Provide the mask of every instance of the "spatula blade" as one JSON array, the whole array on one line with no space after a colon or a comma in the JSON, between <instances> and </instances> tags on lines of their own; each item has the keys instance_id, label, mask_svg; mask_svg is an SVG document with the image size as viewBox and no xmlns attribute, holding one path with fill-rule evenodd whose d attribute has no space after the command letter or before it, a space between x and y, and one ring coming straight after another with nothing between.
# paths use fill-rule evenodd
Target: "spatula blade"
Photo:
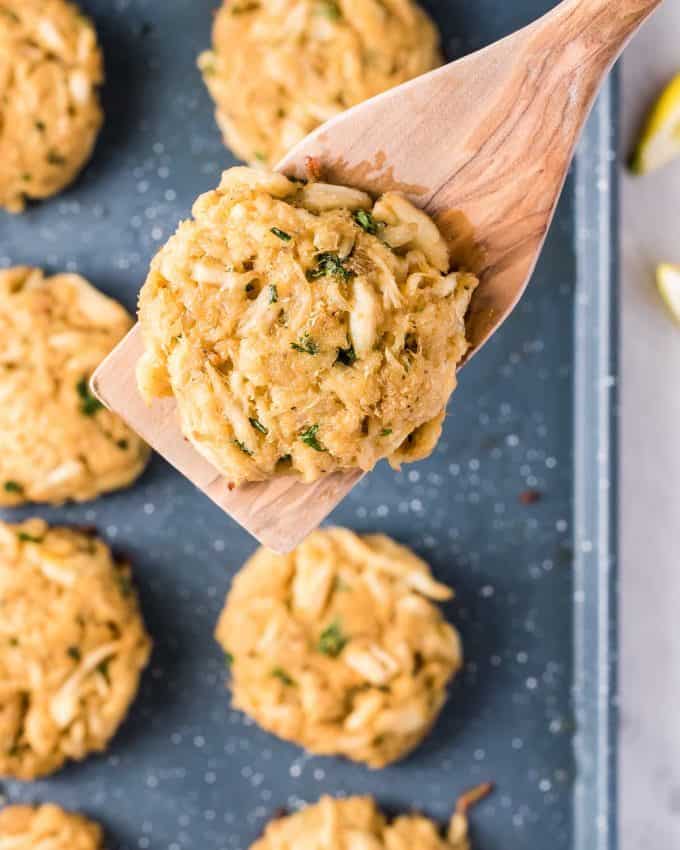
<instances>
[{"instance_id":1,"label":"spatula blade","mask_svg":"<svg viewBox=\"0 0 680 850\"><path fill-rule=\"evenodd\" d=\"M116 413L156 451L261 543L277 552L289 552L319 525L362 477L360 470L329 475L311 484L303 484L291 476L277 478L270 481L234 487L194 448L181 432L175 402L172 398L157 400L148 406L139 393L135 378L136 365L144 349L140 325L136 325L103 362L93 375L91 386L96 397L108 408Z\"/></svg>"}]
</instances>

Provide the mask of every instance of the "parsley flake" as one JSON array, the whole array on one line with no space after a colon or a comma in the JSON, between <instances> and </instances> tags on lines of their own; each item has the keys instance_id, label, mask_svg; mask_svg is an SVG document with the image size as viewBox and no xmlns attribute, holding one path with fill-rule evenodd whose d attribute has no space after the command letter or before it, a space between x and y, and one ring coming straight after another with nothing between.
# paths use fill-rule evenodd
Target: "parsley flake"
<instances>
[{"instance_id":1,"label":"parsley flake","mask_svg":"<svg viewBox=\"0 0 680 850\"><path fill-rule=\"evenodd\" d=\"M345 281L347 281L354 277L354 272L344 266L343 261L336 252L322 252L317 255L317 268L306 271L306 276L309 281L315 280L325 276L333 276Z\"/></svg>"},{"instance_id":2,"label":"parsley flake","mask_svg":"<svg viewBox=\"0 0 680 850\"><path fill-rule=\"evenodd\" d=\"M252 427L264 435L266 435L269 433L267 428L263 425L255 418L249 418L249 421Z\"/></svg>"},{"instance_id":3,"label":"parsley flake","mask_svg":"<svg viewBox=\"0 0 680 850\"><path fill-rule=\"evenodd\" d=\"M278 291L276 285L270 283L269 288L269 302L270 304L278 302Z\"/></svg>"},{"instance_id":4,"label":"parsley flake","mask_svg":"<svg viewBox=\"0 0 680 850\"><path fill-rule=\"evenodd\" d=\"M41 543L44 538L31 535L25 532L21 531L17 535L19 541L24 542Z\"/></svg>"},{"instance_id":5,"label":"parsley flake","mask_svg":"<svg viewBox=\"0 0 680 850\"><path fill-rule=\"evenodd\" d=\"M9 480L4 483L4 490L9 493L13 493L20 494L24 492L22 485L17 482L13 480Z\"/></svg>"},{"instance_id":6,"label":"parsley flake","mask_svg":"<svg viewBox=\"0 0 680 850\"><path fill-rule=\"evenodd\" d=\"M272 676L279 679L283 684L287 686L291 686L295 685L295 682L285 670L279 667L275 667L271 672Z\"/></svg>"},{"instance_id":7,"label":"parsley flake","mask_svg":"<svg viewBox=\"0 0 680 850\"><path fill-rule=\"evenodd\" d=\"M380 437L385 437L390 435L394 432L392 428L383 428L380 433Z\"/></svg>"},{"instance_id":8,"label":"parsley flake","mask_svg":"<svg viewBox=\"0 0 680 850\"><path fill-rule=\"evenodd\" d=\"M334 658L339 655L347 644L348 640L343 634L339 622L335 621L328 626L321 634L317 646L317 651Z\"/></svg>"},{"instance_id":9,"label":"parsley flake","mask_svg":"<svg viewBox=\"0 0 680 850\"><path fill-rule=\"evenodd\" d=\"M103 407L102 403L92 394L89 388L87 377L84 375L76 385L76 389L77 393L80 398L80 412L84 415L90 417Z\"/></svg>"},{"instance_id":10,"label":"parsley flake","mask_svg":"<svg viewBox=\"0 0 680 850\"><path fill-rule=\"evenodd\" d=\"M305 334L300 341L291 343L291 347L293 350L311 355L315 355L319 353L319 348L316 342L307 334Z\"/></svg>"},{"instance_id":11,"label":"parsley flake","mask_svg":"<svg viewBox=\"0 0 680 850\"><path fill-rule=\"evenodd\" d=\"M253 451L248 448L243 442L235 438L233 442L243 453L249 456L253 456Z\"/></svg>"},{"instance_id":12,"label":"parsley flake","mask_svg":"<svg viewBox=\"0 0 680 850\"><path fill-rule=\"evenodd\" d=\"M340 8L334 0L321 0L316 7L316 14L323 16L332 21L337 21L343 16Z\"/></svg>"},{"instance_id":13,"label":"parsley flake","mask_svg":"<svg viewBox=\"0 0 680 850\"><path fill-rule=\"evenodd\" d=\"M375 235L378 233L379 225L370 212L362 209L358 209L353 212L352 216L355 222L367 233L371 235Z\"/></svg>"},{"instance_id":14,"label":"parsley flake","mask_svg":"<svg viewBox=\"0 0 680 850\"><path fill-rule=\"evenodd\" d=\"M316 451L320 452L324 452L328 450L317 440L317 435L319 428L319 424L314 424L300 433L300 440L305 444Z\"/></svg>"},{"instance_id":15,"label":"parsley flake","mask_svg":"<svg viewBox=\"0 0 680 850\"><path fill-rule=\"evenodd\" d=\"M339 348L338 351L335 363L339 363L345 366L350 367L356 362L357 356L353 345L350 343L347 348Z\"/></svg>"},{"instance_id":16,"label":"parsley flake","mask_svg":"<svg viewBox=\"0 0 680 850\"><path fill-rule=\"evenodd\" d=\"M287 242L291 241L292 237L291 235L277 227L273 227L270 229L272 234L276 236L283 241Z\"/></svg>"}]
</instances>

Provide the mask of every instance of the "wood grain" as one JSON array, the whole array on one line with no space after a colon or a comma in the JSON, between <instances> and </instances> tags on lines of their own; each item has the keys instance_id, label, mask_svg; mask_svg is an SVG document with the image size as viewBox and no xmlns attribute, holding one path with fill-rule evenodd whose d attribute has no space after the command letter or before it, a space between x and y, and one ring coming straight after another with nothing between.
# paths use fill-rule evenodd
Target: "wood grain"
<instances>
[{"instance_id":1,"label":"wood grain","mask_svg":"<svg viewBox=\"0 0 680 850\"><path fill-rule=\"evenodd\" d=\"M399 87L336 117L307 138L279 164L285 173L303 176L309 155L318 158L329 181L350 183L371 192L401 190L436 218L460 216L469 228L467 251L481 260L476 270L483 281L473 300L469 325L473 345L469 357L476 353L508 316L523 293L540 254L580 134L602 80L632 34L663 0L568 0L539 21L496 44ZM448 236L455 243L455 231Z\"/></svg>"},{"instance_id":2,"label":"wood grain","mask_svg":"<svg viewBox=\"0 0 680 850\"><path fill-rule=\"evenodd\" d=\"M472 302L468 329L474 355L500 326L521 297L540 254L582 128L604 76L634 32L663 0L566 0L541 20L488 48L403 85L347 111L311 134L282 161L278 170L304 177L309 156L318 159L326 180L360 187L376 195L387 190L400 190L437 219L448 238L452 256L474 267L482 282ZM328 515L361 477L360 471L333 475L308 486L288 477L230 490L227 482L181 435L173 399L146 406L137 392L134 371L143 343L136 327L100 367L93 379L93 391L159 452L259 540L277 551L289 551Z\"/></svg>"},{"instance_id":3,"label":"wood grain","mask_svg":"<svg viewBox=\"0 0 680 850\"><path fill-rule=\"evenodd\" d=\"M252 484L231 489L229 484L180 432L178 424L176 404L173 398L157 400L149 407L139 394L134 376L136 365L143 352L143 342L140 325L136 325L93 375L92 390L106 406L115 411L161 455L263 544L279 552L289 551L309 534L347 494L362 476L360 471L330 475L310 485L304 485L292 477L281 477L271 482Z\"/></svg>"}]
</instances>

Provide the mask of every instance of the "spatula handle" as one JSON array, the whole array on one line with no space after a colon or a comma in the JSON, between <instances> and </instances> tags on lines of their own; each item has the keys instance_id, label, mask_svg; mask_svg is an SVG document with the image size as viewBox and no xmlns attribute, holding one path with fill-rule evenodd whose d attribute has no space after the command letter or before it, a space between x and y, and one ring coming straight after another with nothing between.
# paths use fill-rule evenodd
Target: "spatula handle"
<instances>
[{"instance_id":1,"label":"spatula handle","mask_svg":"<svg viewBox=\"0 0 680 850\"><path fill-rule=\"evenodd\" d=\"M632 36L648 16L661 4L664 0L564 0L555 11L553 20L559 21L560 27L565 27L574 34L575 38L588 39L592 44L594 49L601 47L604 53L616 58ZM567 42L567 34L563 29L559 40ZM544 19L548 24L551 15Z\"/></svg>"}]
</instances>

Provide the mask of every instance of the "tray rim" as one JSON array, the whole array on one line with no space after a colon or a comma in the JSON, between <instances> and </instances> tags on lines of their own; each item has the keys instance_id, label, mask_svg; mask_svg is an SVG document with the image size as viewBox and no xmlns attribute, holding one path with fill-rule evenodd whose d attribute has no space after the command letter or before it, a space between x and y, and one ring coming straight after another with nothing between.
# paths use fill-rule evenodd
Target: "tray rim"
<instances>
[{"instance_id":1,"label":"tray rim","mask_svg":"<svg viewBox=\"0 0 680 850\"><path fill-rule=\"evenodd\" d=\"M573 819L574 850L615 850L618 846L617 821L617 618L617 547L616 524L617 484L618 258L618 165L617 160L619 76L616 70L605 83L584 133L576 161L575 207L577 273L574 316L574 495L573 518L574 575L574 677L573 686L575 719L574 752L576 767Z\"/></svg>"}]
</instances>

